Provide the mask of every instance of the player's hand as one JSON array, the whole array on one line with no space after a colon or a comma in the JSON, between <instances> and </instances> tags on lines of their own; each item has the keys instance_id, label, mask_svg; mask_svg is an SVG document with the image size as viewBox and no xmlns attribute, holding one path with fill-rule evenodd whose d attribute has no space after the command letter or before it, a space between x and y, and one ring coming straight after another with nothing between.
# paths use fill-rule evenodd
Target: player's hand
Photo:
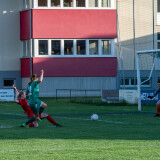
<instances>
[{"instance_id":1,"label":"player's hand","mask_svg":"<svg viewBox=\"0 0 160 160\"><path fill-rule=\"evenodd\" d=\"M154 96L148 96L149 100L150 99L154 98Z\"/></svg>"},{"instance_id":2,"label":"player's hand","mask_svg":"<svg viewBox=\"0 0 160 160\"><path fill-rule=\"evenodd\" d=\"M12 87L15 91L16 89L16 88L13 83Z\"/></svg>"},{"instance_id":3,"label":"player's hand","mask_svg":"<svg viewBox=\"0 0 160 160\"><path fill-rule=\"evenodd\" d=\"M44 70L43 69L39 72L44 73Z\"/></svg>"}]
</instances>

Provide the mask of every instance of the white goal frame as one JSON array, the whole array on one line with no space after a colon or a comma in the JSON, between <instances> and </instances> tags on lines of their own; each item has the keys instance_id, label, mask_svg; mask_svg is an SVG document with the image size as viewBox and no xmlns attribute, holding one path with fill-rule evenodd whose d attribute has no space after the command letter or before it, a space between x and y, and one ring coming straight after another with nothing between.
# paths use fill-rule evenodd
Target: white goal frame
<instances>
[{"instance_id":1,"label":"white goal frame","mask_svg":"<svg viewBox=\"0 0 160 160\"><path fill-rule=\"evenodd\" d=\"M140 62L139 55L142 54L155 53L155 55L156 55L158 51L159 53L160 51L160 49L157 49L153 50L146 50L138 51L136 52L137 62L137 84L138 98L138 111L141 111L141 84L146 83L144 82L149 81L152 75L152 73L154 69L156 60L156 56L155 57L154 55L154 58L152 68L150 72L150 74L148 78L149 79L144 80L146 81L141 82L140 73Z\"/></svg>"}]
</instances>

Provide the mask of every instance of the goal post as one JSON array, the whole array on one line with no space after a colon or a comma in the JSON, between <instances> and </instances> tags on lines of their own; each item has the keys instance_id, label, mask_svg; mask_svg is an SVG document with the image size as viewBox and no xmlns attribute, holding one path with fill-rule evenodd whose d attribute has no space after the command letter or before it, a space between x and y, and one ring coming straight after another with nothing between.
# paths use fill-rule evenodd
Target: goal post
<instances>
[{"instance_id":1,"label":"goal post","mask_svg":"<svg viewBox=\"0 0 160 160\"><path fill-rule=\"evenodd\" d=\"M160 58L160 49L157 49L153 50L148 50L138 51L136 52L137 64L137 84L138 100L138 111L141 111L142 107L141 106L141 85L150 80L152 76L153 71L155 67L157 60L158 59ZM148 77L145 80L141 81L141 72L142 70L146 71L147 69L148 73Z\"/></svg>"}]
</instances>

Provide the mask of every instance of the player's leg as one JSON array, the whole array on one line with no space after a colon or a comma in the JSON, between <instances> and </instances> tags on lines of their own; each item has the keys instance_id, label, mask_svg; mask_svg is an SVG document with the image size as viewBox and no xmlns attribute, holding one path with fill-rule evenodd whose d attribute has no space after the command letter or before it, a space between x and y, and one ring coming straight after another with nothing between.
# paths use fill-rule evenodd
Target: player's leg
<instances>
[{"instance_id":1,"label":"player's leg","mask_svg":"<svg viewBox=\"0 0 160 160\"><path fill-rule=\"evenodd\" d=\"M32 117L34 115L32 111L30 111L26 114L28 115L28 119L30 119L30 117ZM29 127L34 127L34 125L32 121L29 125Z\"/></svg>"},{"instance_id":2,"label":"player's leg","mask_svg":"<svg viewBox=\"0 0 160 160\"><path fill-rule=\"evenodd\" d=\"M156 104L156 108L157 112L155 116L155 117L159 117L160 115L160 99Z\"/></svg>"},{"instance_id":3,"label":"player's leg","mask_svg":"<svg viewBox=\"0 0 160 160\"><path fill-rule=\"evenodd\" d=\"M51 116L45 113L42 113L40 116L41 120L42 119L46 118L49 122L58 127L62 127L62 125L58 124Z\"/></svg>"},{"instance_id":4,"label":"player's leg","mask_svg":"<svg viewBox=\"0 0 160 160\"><path fill-rule=\"evenodd\" d=\"M48 105L40 100L38 100L38 104L40 105L39 112L39 114L41 114L47 106Z\"/></svg>"},{"instance_id":5,"label":"player's leg","mask_svg":"<svg viewBox=\"0 0 160 160\"><path fill-rule=\"evenodd\" d=\"M29 124L29 127L38 127L38 123L37 120L34 121ZM30 111L26 114L28 115L28 119L32 116L34 116L34 113L31 111Z\"/></svg>"},{"instance_id":6,"label":"player's leg","mask_svg":"<svg viewBox=\"0 0 160 160\"><path fill-rule=\"evenodd\" d=\"M36 118L35 115L33 116L31 116L27 121L23 123L20 127L25 127L29 125L27 124L33 123L31 122L35 121Z\"/></svg>"},{"instance_id":7,"label":"player's leg","mask_svg":"<svg viewBox=\"0 0 160 160\"><path fill-rule=\"evenodd\" d=\"M34 112L29 112L27 113L28 117L28 120L21 125L20 127L24 127L28 126L29 123L31 128L33 126L33 122L34 122L36 118L34 114L32 113Z\"/></svg>"}]
</instances>

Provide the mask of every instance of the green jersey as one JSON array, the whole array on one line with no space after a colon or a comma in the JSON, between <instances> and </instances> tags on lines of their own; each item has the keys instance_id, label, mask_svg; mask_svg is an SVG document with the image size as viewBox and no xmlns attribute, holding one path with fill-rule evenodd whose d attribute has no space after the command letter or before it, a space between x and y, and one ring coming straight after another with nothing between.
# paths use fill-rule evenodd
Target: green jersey
<instances>
[{"instance_id":1,"label":"green jersey","mask_svg":"<svg viewBox=\"0 0 160 160\"><path fill-rule=\"evenodd\" d=\"M39 88L38 81L34 81L29 84L28 85L26 91L27 94L29 94L29 100L38 98L39 96Z\"/></svg>"}]
</instances>

